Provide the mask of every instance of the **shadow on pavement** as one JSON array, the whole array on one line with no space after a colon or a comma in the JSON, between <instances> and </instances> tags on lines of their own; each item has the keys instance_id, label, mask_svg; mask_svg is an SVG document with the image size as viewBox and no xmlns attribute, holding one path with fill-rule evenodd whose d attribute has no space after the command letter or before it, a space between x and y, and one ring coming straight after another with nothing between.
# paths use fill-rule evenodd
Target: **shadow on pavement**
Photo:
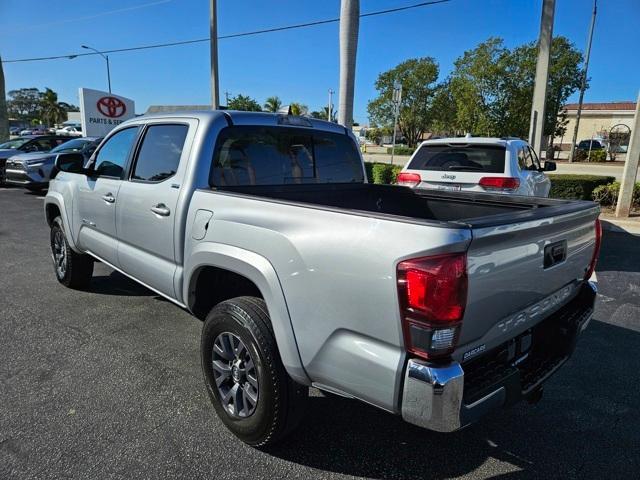
<instances>
[{"instance_id":1,"label":"shadow on pavement","mask_svg":"<svg viewBox=\"0 0 640 480\"><path fill-rule=\"evenodd\" d=\"M640 418L637 414L637 407L640 403L640 388L629 388L629 372L633 372L636 382L640 364L639 356L627 356L625 362L620 362L619 352L640 351L640 333L594 320L585 333L574 356L547 385L545 395L535 407L523 402L510 409L498 411L467 429L450 434L441 434L423 430L405 423L399 418L358 402L337 397L312 397L306 419L289 441L267 451L274 456L321 470L350 475L383 479L449 478L471 473L506 478L630 478L638 474L640 460L632 453L640 450ZM496 465L496 459L501 468L492 473L489 465Z\"/></svg>"},{"instance_id":2,"label":"shadow on pavement","mask_svg":"<svg viewBox=\"0 0 640 480\"><path fill-rule=\"evenodd\" d=\"M157 294L117 271L113 271L108 275L93 275L88 292L105 295L128 296L153 296Z\"/></svg>"},{"instance_id":3,"label":"shadow on pavement","mask_svg":"<svg viewBox=\"0 0 640 480\"><path fill-rule=\"evenodd\" d=\"M608 271L640 272L640 242L638 236L626 232L604 231L603 235L601 252L595 272Z\"/></svg>"}]
</instances>

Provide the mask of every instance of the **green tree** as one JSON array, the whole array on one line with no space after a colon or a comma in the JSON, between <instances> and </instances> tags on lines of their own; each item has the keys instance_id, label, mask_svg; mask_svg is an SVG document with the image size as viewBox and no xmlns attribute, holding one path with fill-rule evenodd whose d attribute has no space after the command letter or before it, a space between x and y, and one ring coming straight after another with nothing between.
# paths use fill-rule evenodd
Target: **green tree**
<instances>
[{"instance_id":1,"label":"green tree","mask_svg":"<svg viewBox=\"0 0 640 480\"><path fill-rule=\"evenodd\" d=\"M41 117L47 125L51 126L55 124L64 122L67 117L67 111L62 104L58 101L58 97L57 93L47 87L41 95L40 102L40 113Z\"/></svg>"},{"instance_id":2,"label":"green tree","mask_svg":"<svg viewBox=\"0 0 640 480\"><path fill-rule=\"evenodd\" d=\"M241 95L237 95L229 100L228 105L229 110L251 111L262 111L260 104L254 99L249 96Z\"/></svg>"},{"instance_id":3,"label":"green tree","mask_svg":"<svg viewBox=\"0 0 640 480\"><path fill-rule=\"evenodd\" d=\"M399 130L411 147L415 147L421 136L425 132L432 126L433 118L433 110L432 106L437 87L436 83L440 69L432 57L428 57L406 60L392 69L380 74L374 85L378 92L378 97L368 103L368 112L372 124L388 126L393 126L394 111L392 101L393 85L396 80L402 84L402 97L399 114L398 123Z\"/></svg>"},{"instance_id":4,"label":"green tree","mask_svg":"<svg viewBox=\"0 0 640 480\"><path fill-rule=\"evenodd\" d=\"M433 115L431 131L441 135L453 136L460 130L457 126L457 107L451 89L450 82L448 79L438 86L434 95L432 107Z\"/></svg>"},{"instance_id":5,"label":"green tree","mask_svg":"<svg viewBox=\"0 0 640 480\"><path fill-rule=\"evenodd\" d=\"M538 48L534 41L509 50L500 38L491 38L471 50L467 51L454 63L455 67L450 80L450 93L455 103L457 128L480 135L499 136L517 136L523 138L528 136ZM544 134L550 136L561 134L566 125L562 112L562 107L570 95L579 89L582 54L564 37L555 37L552 43L547 94L547 103L544 128Z\"/></svg>"},{"instance_id":6,"label":"green tree","mask_svg":"<svg viewBox=\"0 0 640 480\"><path fill-rule=\"evenodd\" d=\"M310 114L311 117L323 120L328 120L328 107L324 106L320 111L312 111ZM335 122L333 123L337 122L336 112L332 110L331 115L331 120L329 121Z\"/></svg>"},{"instance_id":7,"label":"green tree","mask_svg":"<svg viewBox=\"0 0 640 480\"><path fill-rule=\"evenodd\" d=\"M292 115L307 115L308 113L308 107L305 105L300 103L294 102L289 105L289 108Z\"/></svg>"},{"instance_id":8,"label":"green tree","mask_svg":"<svg viewBox=\"0 0 640 480\"><path fill-rule=\"evenodd\" d=\"M276 113L282 106L282 102L278 96L272 96L267 98L265 102L263 107L264 111Z\"/></svg>"},{"instance_id":9,"label":"green tree","mask_svg":"<svg viewBox=\"0 0 640 480\"><path fill-rule=\"evenodd\" d=\"M41 92L36 88L33 87L14 90L8 92L7 110L9 116L17 119L30 121L35 118L39 118L40 108L40 102Z\"/></svg>"}]
</instances>

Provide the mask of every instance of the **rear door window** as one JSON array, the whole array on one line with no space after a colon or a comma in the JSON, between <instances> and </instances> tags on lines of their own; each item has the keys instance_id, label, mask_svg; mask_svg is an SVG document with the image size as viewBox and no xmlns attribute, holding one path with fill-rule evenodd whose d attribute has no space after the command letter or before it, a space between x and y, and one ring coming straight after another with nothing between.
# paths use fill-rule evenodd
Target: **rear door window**
<instances>
[{"instance_id":1,"label":"rear door window","mask_svg":"<svg viewBox=\"0 0 640 480\"><path fill-rule=\"evenodd\" d=\"M146 129L131 178L135 180L150 182L159 182L171 177L175 174L178 168L188 129L188 125L151 125Z\"/></svg>"},{"instance_id":2,"label":"rear door window","mask_svg":"<svg viewBox=\"0 0 640 480\"><path fill-rule=\"evenodd\" d=\"M504 173L505 165L505 154L506 150L504 146L496 145L464 144L446 144L440 145L436 144L430 145L426 144L420 147L415 154L408 167L409 169L433 171L461 171L487 173Z\"/></svg>"},{"instance_id":3,"label":"rear door window","mask_svg":"<svg viewBox=\"0 0 640 480\"><path fill-rule=\"evenodd\" d=\"M233 126L225 128L218 137L210 176L210 185L215 186L302 184L307 183L339 183L364 182L364 177L360 157L354 143L347 135L284 127Z\"/></svg>"}]
</instances>

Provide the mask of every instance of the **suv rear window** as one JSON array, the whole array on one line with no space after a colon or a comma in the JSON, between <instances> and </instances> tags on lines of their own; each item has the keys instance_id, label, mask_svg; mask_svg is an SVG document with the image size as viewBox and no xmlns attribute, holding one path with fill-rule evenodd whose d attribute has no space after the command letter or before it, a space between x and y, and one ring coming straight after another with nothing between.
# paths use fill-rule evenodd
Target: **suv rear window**
<instances>
[{"instance_id":1,"label":"suv rear window","mask_svg":"<svg viewBox=\"0 0 640 480\"><path fill-rule=\"evenodd\" d=\"M343 183L364 182L364 176L360 157L353 141L346 135L298 128L247 126L232 126L222 130L217 141L210 177L210 186L269 185L316 183Z\"/></svg>"},{"instance_id":2,"label":"suv rear window","mask_svg":"<svg viewBox=\"0 0 640 480\"><path fill-rule=\"evenodd\" d=\"M439 171L464 171L494 173L504 173L506 147L497 145L461 144L449 144L437 145L424 145L419 148L408 166L409 169Z\"/></svg>"}]
</instances>

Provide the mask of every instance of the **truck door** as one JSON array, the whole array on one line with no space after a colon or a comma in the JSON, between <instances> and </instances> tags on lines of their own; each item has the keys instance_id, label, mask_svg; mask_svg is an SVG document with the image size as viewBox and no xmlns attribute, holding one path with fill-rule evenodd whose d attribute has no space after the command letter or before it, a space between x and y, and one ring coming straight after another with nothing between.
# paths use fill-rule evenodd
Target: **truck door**
<instances>
[{"instance_id":1,"label":"truck door","mask_svg":"<svg viewBox=\"0 0 640 480\"><path fill-rule=\"evenodd\" d=\"M132 127L121 130L113 135L102 145L89 166L93 171L92 175L77 175L78 186L77 215L74 224L78 232L77 238L79 247L94 254L113 265L117 266L117 250L116 211L119 192L125 167L131 153L138 131L138 127Z\"/></svg>"},{"instance_id":2,"label":"truck door","mask_svg":"<svg viewBox=\"0 0 640 480\"><path fill-rule=\"evenodd\" d=\"M173 281L177 263L175 231L178 216L176 210L189 151L185 146L190 127L189 123L181 119L180 123L153 123L147 125L142 135L142 140L134 159L127 179L120 188L116 220L119 240L118 257L120 268L140 281L160 292L173 298L176 297Z\"/></svg>"}]
</instances>

